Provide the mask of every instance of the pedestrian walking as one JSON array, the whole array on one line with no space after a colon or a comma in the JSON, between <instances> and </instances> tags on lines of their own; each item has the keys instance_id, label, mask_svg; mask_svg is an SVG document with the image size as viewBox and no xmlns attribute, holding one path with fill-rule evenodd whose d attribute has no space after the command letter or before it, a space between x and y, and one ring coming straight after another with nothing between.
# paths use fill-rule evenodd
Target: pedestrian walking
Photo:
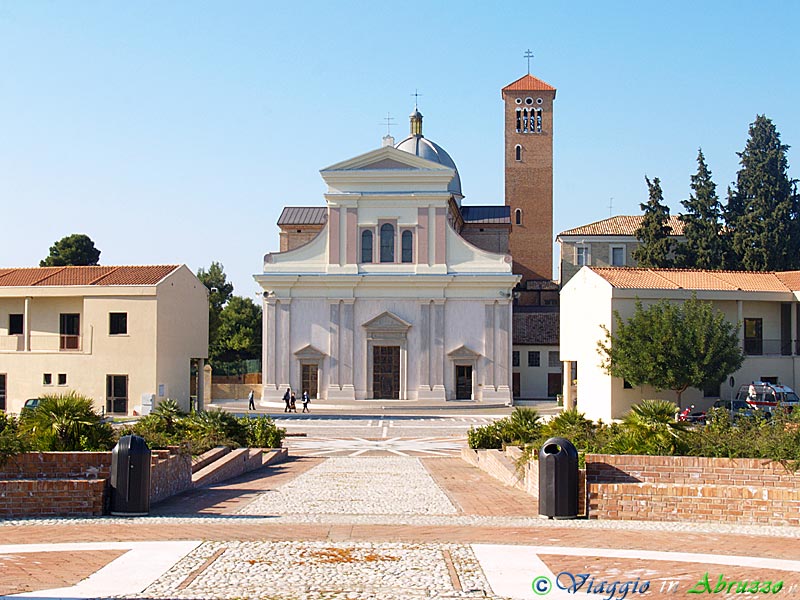
<instances>
[{"instance_id":1,"label":"pedestrian walking","mask_svg":"<svg viewBox=\"0 0 800 600\"><path fill-rule=\"evenodd\" d=\"M253 390L250 390L248 396L248 410L255 410L254 395L254 394Z\"/></svg>"},{"instance_id":2,"label":"pedestrian walking","mask_svg":"<svg viewBox=\"0 0 800 600\"><path fill-rule=\"evenodd\" d=\"M310 402L310 398L309 394L307 390L304 390L302 396L303 409L302 411L303 413L310 412L308 409L308 403Z\"/></svg>"},{"instance_id":3,"label":"pedestrian walking","mask_svg":"<svg viewBox=\"0 0 800 600\"><path fill-rule=\"evenodd\" d=\"M295 413L297 412L296 407L296 397L294 392L291 392L290 399L290 411Z\"/></svg>"},{"instance_id":4,"label":"pedestrian walking","mask_svg":"<svg viewBox=\"0 0 800 600\"><path fill-rule=\"evenodd\" d=\"M287 389L283 397L283 399L285 403L285 408L284 412L288 413L290 410L291 404L290 406L291 398L292 394L290 388L287 388Z\"/></svg>"}]
</instances>

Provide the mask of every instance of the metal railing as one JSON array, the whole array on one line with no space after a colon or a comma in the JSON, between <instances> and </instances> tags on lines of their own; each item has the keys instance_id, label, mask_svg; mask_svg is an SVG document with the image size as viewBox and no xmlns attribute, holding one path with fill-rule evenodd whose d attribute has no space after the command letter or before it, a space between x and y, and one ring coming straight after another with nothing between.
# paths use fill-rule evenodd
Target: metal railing
<instances>
[{"instance_id":1,"label":"metal railing","mask_svg":"<svg viewBox=\"0 0 800 600\"><path fill-rule=\"evenodd\" d=\"M791 340L752 338L745 338L743 350L746 356L792 356L793 345ZM800 355L800 340L795 345L795 353Z\"/></svg>"}]
</instances>

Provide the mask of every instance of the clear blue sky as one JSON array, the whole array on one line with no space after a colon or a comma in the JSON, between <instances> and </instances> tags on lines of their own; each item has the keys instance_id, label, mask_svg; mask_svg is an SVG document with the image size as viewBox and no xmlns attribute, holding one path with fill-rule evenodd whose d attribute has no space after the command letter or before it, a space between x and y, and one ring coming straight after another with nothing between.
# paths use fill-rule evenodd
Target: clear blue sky
<instances>
[{"instance_id":1,"label":"clear blue sky","mask_svg":"<svg viewBox=\"0 0 800 600\"><path fill-rule=\"evenodd\" d=\"M277 218L284 205L324 205L320 168L379 147L387 111L395 118L394 136L405 137L415 88L419 88L425 135L447 149L459 167L467 204L503 204L501 88L527 72L523 51L533 49L532 73L558 88L555 109L555 232L608 217L611 196L614 214L638 214L647 194L643 176L660 177L667 202L675 213L686 196L698 148L703 147L721 196L734 178L748 126L760 112L774 120L785 144L800 146L799 4L795 2L680 1L511 3L469 2L135 2L0 0L0 266L35 266L55 240L72 233L87 233L102 252L101 264L187 263L192 271L220 260L239 294L254 297L253 273L261 272L263 253L278 249ZM798 175L796 147L789 152L791 175Z\"/></svg>"}]
</instances>

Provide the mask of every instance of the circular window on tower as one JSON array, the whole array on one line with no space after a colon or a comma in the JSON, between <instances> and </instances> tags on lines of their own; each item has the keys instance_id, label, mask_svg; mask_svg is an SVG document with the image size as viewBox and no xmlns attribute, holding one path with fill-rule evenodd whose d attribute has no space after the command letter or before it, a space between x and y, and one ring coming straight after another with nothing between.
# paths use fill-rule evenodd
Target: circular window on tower
<instances>
[{"instance_id":1,"label":"circular window on tower","mask_svg":"<svg viewBox=\"0 0 800 600\"><path fill-rule=\"evenodd\" d=\"M515 104L520 104L522 103L522 99L520 98L516 98L515 102L517 103Z\"/></svg>"},{"instance_id":2,"label":"circular window on tower","mask_svg":"<svg viewBox=\"0 0 800 600\"><path fill-rule=\"evenodd\" d=\"M540 97L536 99L536 103L539 105L541 105L543 103L543 99Z\"/></svg>"},{"instance_id":3,"label":"circular window on tower","mask_svg":"<svg viewBox=\"0 0 800 600\"><path fill-rule=\"evenodd\" d=\"M531 105L533 104L533 100L531 97L527 97L525 100L525 102L527 105Z\"/></svg>"}]
</instances>

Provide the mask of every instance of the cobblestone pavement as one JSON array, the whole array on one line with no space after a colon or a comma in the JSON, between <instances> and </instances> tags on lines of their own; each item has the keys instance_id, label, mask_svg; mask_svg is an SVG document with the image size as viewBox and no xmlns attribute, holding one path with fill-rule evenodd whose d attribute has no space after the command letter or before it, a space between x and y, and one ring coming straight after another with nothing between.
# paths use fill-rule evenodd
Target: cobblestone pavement
<instances>
[{"instance_id":1,"label":"cobblestone pavement","mask_svg":"<svg viewBox=\"0 0 800 600\"><path fill-rule=\"evenodd\" d=\"M133 518L0 520L0 594L27 592L29 597L230 598L329 599L472 598L539 598L531 588L534 578L545 577L552 589L546 598L609 598L605 584L602 594L568 594L555 585L567 581L561 572L586 573L595 592L602 583L649 582L646 593L628 590L627 598L677 598L707 578L711 589L730 582L732 591L713 596L721 598L800 598L800 528L721 525L706 523L654 523L615 521L552 521L538 518L535 502L520 491L505 487L458 458L363 457L297 458L224 483L173 498L152 508L152 516ZM783 586L780 592L735 594L744 580Z\"/></svg>"}]
</instances>

